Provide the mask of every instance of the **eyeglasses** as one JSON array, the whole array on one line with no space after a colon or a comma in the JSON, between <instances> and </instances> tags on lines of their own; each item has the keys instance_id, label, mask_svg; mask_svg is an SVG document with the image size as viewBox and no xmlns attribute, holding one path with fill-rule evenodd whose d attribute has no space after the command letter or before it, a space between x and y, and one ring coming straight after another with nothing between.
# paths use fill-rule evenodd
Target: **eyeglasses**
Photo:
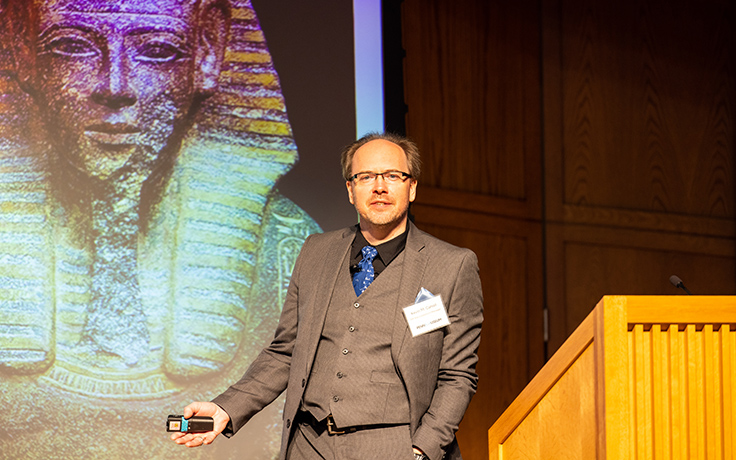
<instances>
[{"instance_id":1,"label":"eyeglasses","mask_svg":"<svg viewBox=\"0 0 736 460\"><path fill-rule=\"evenodd\" d=\"M355 184L371 184L375 182L378 176L382 177L385 182L392 184L396 184L412 177L410 174L400 171L394 170L391 170L380 173L372 172L370 171L357 173L349 178L357 183Z\"/></svg>"}]
</instances>

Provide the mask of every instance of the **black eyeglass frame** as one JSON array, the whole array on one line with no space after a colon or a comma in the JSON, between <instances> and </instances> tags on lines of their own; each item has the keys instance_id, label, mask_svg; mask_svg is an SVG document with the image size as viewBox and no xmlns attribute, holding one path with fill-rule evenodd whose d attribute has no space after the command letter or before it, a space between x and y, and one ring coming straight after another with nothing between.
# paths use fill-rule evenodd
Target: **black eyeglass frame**
<instances>
[{"instance_id":1,"label":"black eyeglass frame","mask_svg":"<svg viewBox=\"0 0 736 460\"><path fill-rule=\"evenodd\" d=\"M389 173L396 174L401 176L400 180L403 182L414 177L410 174L402 171L396 170L389 170L380 173L369 171L362 171L350 176L349 180L353 181L358 178L358 176L366 174L374 176L368 182L372 182L376 180L379 175L388 183L399 183L393 181L387 180L384 175Z\"/></svg>"}]
</instances>

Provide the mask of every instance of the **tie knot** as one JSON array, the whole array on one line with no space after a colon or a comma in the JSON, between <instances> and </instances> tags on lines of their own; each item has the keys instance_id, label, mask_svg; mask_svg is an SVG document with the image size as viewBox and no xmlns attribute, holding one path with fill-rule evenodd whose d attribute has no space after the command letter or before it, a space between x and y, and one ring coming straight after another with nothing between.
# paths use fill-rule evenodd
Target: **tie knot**
<instances>
[{"instance_id":1,"label":"tie knot","mask_svg":"<svg viewBox=\"0 0 736 460\"><path fill-rule=\"evenodd\" d=\"M363 247L361 251L362 253L363 259L367 260L372 262L376 255L377 255L377 251L375 247L368 245Z\"/></svg>"}]
</instances>

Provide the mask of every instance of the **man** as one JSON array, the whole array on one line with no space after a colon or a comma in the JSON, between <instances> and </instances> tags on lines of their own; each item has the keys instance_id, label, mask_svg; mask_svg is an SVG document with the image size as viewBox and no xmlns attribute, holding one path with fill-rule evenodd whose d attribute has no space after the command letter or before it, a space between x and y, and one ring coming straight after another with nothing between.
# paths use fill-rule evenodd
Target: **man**
<instances>
[{"instance_id":1,"label":"man","mask_svg":"<svg viewBox=\"0 0 736 460\"><path fill-rule=\"evenodd\" d=\"M346 148L341 157L349 200L359 213L358 226L307 238L294 268L282 315L272 343L260 353L241 379L211 402L195 402L184 408L184 416L213 416L215 430L200 434L175 433L171 439L191 447L212 443L220 432L230 437L263 407L287 389L280 459L382 459L440 458L461 459L454 434L477 385L476 365L482 318L482 296L476 256L471 251L452 246L418 230L408 219L409 204L415 199L420 166L417 146L400 136L385 134L369 134ZM449 320L444 326L413 337L409 327L416 325L404 309L422 299L424 295L443 304Z\"/></svg>"},{"instance_id":2,"label":"man","mask_svg":"<svg viewBox=\"0 0 736 460\"><path fill-rule=\"evenodd\" d=\"M162 459L174 446L164 438L151 442L148 426L161 420L160 405L179 406L182 401L209 397L241 373L253 343L261 343L261 329L278 313L295 256L290 255L317 226L304 212L274 190L276 181L296 162L296 153L276 74L249 0L4 0L0 8L2 35L0 121L14 123L12 130L0 125L0 404L13 415L0 430L0 451L31 452L33 457L64 455L73 458L123 456L131 450L154 449ZM36 442L48 425L62 430L49 442ZM105 455L99 454L96 438L105 439ZM104 432L126 441L107 440ZM150 400L158 401L157 410L150 409ZM1 445L12 438L13 448Z\"/></svg>"}]
</instances>

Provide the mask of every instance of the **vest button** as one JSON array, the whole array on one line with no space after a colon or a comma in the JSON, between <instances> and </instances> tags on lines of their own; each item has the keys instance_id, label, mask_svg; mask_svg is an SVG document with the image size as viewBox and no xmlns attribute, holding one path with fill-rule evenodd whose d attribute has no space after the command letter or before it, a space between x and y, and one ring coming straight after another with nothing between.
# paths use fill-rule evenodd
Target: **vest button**
<instances>
[{"instance_id":1,"label":"vest button","mask_svg":"<svg viewBox=\"0 0 736 460\"><path fill-rule=\"evenodd\" d=\"M341 372L337 372L336 376L337 376L338 379L342 379L344 376L345 375Z\"/></svg>"},{"instance_id":2,"label":"vest button","mask_svg":"<svg viewBox=\"0 0 736 460\"><path fill-rule=\"evenodd\" d=\"M355 302L353 306L357 309L358 308L360 307L360 304L357 302Z\"/></svg>"},{"instance_id":3,"label":"vest button","mask_svg":"<svg viewBox=\"0 0 736 460\"><path fill-rule=\"evenodd\" d=\"M334 398L332 398L334 402L337 402L341 399L336 395L334 396L332 397Z\"/></svg>"},{"instance_id":4,"label":"vest button","mask_svg":"<svg viewBox=\"0 0 736 460\"><path fill-rule=\"evenodd\" d=\"M350 351L346 348L345 347L342 351L343 355L347 355L349 352Z\"/></svg>"},{"instance_id":5,"label":"vest button","mask_svg":"<svg viewBox=\"0 0 736 460\"><path fill-rule=\"evenodd\" d=\"M351 332L354 332L355 331L355 327L353 326L351 326L347 329Z\"/></svg>"}]
</instances>

